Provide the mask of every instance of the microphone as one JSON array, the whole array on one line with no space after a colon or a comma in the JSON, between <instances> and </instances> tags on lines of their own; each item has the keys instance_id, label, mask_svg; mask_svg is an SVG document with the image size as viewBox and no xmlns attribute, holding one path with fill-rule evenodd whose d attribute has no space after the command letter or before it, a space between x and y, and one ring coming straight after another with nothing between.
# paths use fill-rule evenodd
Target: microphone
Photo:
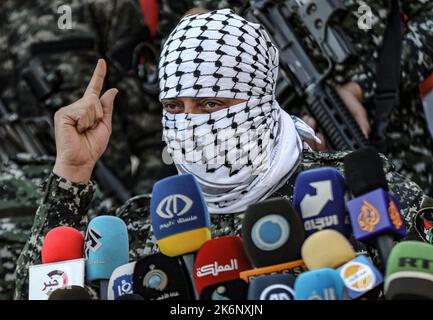
<instances>
[{"instance_id":1,"label":"microphone","mask_svg":"<svg viewBox=\"0 0 433 320\"><path fill-rule=\"evenodd\" d=\"M43 264L71 260L78 259L83 257L83 249L84 239L81 232L74 228L66 226L62 226L51 229L46 235L44 239L41 251L41 260Z\"/></svg>"},{"instance_id":2,"label":"microphone","mask_svg":"<svg viewBox=\"0 0 433 320\"><path fill-rule=\"evenodd\" d=\"M78 259L58 262L54 263L34 265L29 267L29 300L47 300L51 293L60 288L73 285L84 287L85 261L82 257L81 259Z\"/></svg>"},{"instance_id":3,"label":"microphone","mask_svg":"<svg viewBox=\"0 0 433 320\"><path fill-rule=\"evenodd\" d=\"M168 257L161 253L150 255L141 259L135 264L133 276L133 292L140 295L146 300L192 300L194 296L192 285L187 275L187 271L180 258L174 257Z\"/></svg>"},{"instance_id":4,"label":"microphone","mask_svg":"<svg viewBox=\"0 0 433 320\"><path fill-rule=\"evenodd\" d=\"M345 182L343 177L337 169L325 167L301 172L295 181L293 199L294 206L299 214L303 224L306 238L315 232L325 229L333 229L343 234L347 237L350 236L351 231L349 218L346 212L345 196L347 192Z\"/></svg>"},{"instance_id":5,"label":"microphone","mask_svg":"<svg viewBox=\"0 0 433 320\"><path fill-rule=\"evenodd\" d=\"M102 215L91 220L86 231L85 244L86 270L86 277L88 284L99 280L100 286L100 296L102 300L106 300L108 293L108 282L113 272L116 268L129 262L129 248L127 228L125 223L119 218L114 216Z\"/></svg>"},{"instance_id":6,"label":"microphone","mask_svg":"<svg viewBox=\"0 0 433 320\"><path fill-rule=\"evenodd\" d=\"M389 257L387 265L384 286L385 298L389 300L414 300L425 299L433 300L433 246L426 243L415 241L406 241L398 244L393 248Z\"/></svg>"},{"instance_id":7,"label":"microphone","mask_svg":"<svg viewBox=\"0 0 433 320\"><path fill-rule=\"evenodd\" d=\"M248 206L242 225L242 237L247 255L252 264L256 267L263 267L285 263L300 259L301 255L301 246L304 239L304 232L302 224L297 214L295 213L289 200L282 198L276 198L267 200Z\"/></svg>"},{"instance_id":8,"label":"microphone","mask_svg":"<svg viewBox=\"0 0 433 320\"><path fill-rule=\"evenodd\" d=\"M194 280L197 292L200 295L203 288L211 285L230 280L239 279L239 272L246 270L251 269L251 265L245 252L241 238L237 236L225 236L206 241L197 253L194 265Z\"/></svg>"},{"instance_id":9,"label":"microphone","mask_svg":"<svg viewBox=\"0 0 433 320\"><path fill-rule=\"evenodd\" d=\"M295 279L292 275L286 274L277 274L275 275L267 275L258 277L251 281L248 291L248 300L294 300L294 292L293 288Z\"/></svg>"},{"instance_id":10,"label":"microphone","mask_svg":"<svg viewBox=\"0 0 433 320\"><path fill-rule=\"evenodd\" d=\"M246 300L248 291L248 284L244 280L238 279L231 280L222 282L207 286L203 288L200 296L200 300Z\"/></svg>"},{"instance_id":11,"label":"microphone","mask_svg":"<svg viewBox=\"0 0 433 320\"><path fill-rule=\"evenodd\" d=\"M384 269L393 244L394 239L400 239L406 235L406 228L399 204L397 198L388 194L388 185L383 168L382 160L377 152L370 147L357 150L347 155L344 159L344 170L348 187L356 198L347 202L347 206L349 211L353 232L356 239L365 243L374 245L378 250L381 261L381 268Z\"/></svg>"},{"instance_id":12,"label":"microphone","mask_svg":"<svg viewBox=\"0 0 433 320\"><path fill-rule=\"evenodd\" d=\"M73 286L68 286L57 289L50 294L48 298L48 300L92 300L90 295L89 294L86 289L80 286L72 285Z\"/></svg>"},{"instance_id":13,"label":"microphone","mask_svg":"<svg viewBox=\"0 0 433 320\"><path fill-rule=\"evenodd\" d=\"M350 242L340 233L331 229L328 229L320 231L313 234L305 240L301 250L302 254L302 259L309 270L314 270L324 268L336 268L355 258L356 254Z\"/></svg>"},{"instance_id":14,"label":"microphone","mask_svg":"<svg viewBox=\"0 0 433 320\"><path fill-rule=\"evenodd\" d=\"M197 251L205 241L211 239L210 223L210 219L206 203L200 188L194 176L190 174L183 174L166 178L158 181L153 187L150 208L151 222L160 251L164 254L171 257L178 256Z\"/></svg>"},{"instance_id":15,"label":"microphone","mask_svg":"<svg viewBox=\"0 0 433 320\"><path fill-rule=\"evenodd\" d=\"M336 268L346 287L348 296L353 299L359 298L383 282L383 277L374 265L369 258L361 255L357 257L353 248L347 239L341 234L335 230L327 229L315 233L306 239L302 247L302 257L309 270L315 270L325 268Z\"/></svg>"},{"instance_id":16,"label":"microphone","mask_svg":"<svg viewBox=\"0 0 433 320\"><path fill-rule=\"evenodd\" d=\"M77 230L70 227L61 226L54 228L47 233L42 244L41 255L42 264L29 267L29 300L47 300L50 294L57 289L71 285L84 286L84 267L85 263L83 257L83 235Z\"/></svg>"},{"instance_id":17,"label":"microphone","mask_svg":"<svg viewBox=\"0 0 433 320\"><path fill-rule=\"evenodd\" d=\"M339 274L336 270L328 268L323 268L303 273L296 278L294 287L295 295L295 300L344 300L344 283Z\"/></svg>"},{"instance_id":18,"label":"microphone","mask_svg":"<svg viewBox=\"0 0 433 320\"><path fill-rule=\"evenodd\" d=\"M136 262L132 262L127 264L117 267L113 272L109 280L108 287L107 300L117 300L121 296L131 294L133 293L133 275Z\"/></svg>"}]
</instances>

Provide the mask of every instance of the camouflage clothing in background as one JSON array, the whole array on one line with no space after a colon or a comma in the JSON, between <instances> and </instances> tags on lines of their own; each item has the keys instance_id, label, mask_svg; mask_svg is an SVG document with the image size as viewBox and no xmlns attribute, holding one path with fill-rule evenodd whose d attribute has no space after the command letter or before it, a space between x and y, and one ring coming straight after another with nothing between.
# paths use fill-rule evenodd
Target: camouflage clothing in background
<instances>
[{"instance_id":1,"label":"camouflage clothing in background","mask_svg":"<svg viewBox=\"0 0 433 320\"><path fill-rule=\"evenodd\" d=\"M66 2L59 0L2 0L0 4L0 97L13 112L17 112L23 117L47 116L51 120L55 110L48 110L42 106L22 80L21 72L35 56L31 54L32 45L79 38L89 38L94 40L94 48L77 48L60 52L50 52L37 55L48 74L58 69L63 80L56 92L62 101L62 105L68 105L81 97L93 72L98 57L108 57L119 43L130 35L139 32L143 29L143 19L136 0L71 0ZM117 87L120 91L116 101L113 119L113 131L109 145L103 157L104 162L124 183L133 195L150 190L155 180L173 173L173 169L161 164L161 152L163 145L161 135L160 106L156 99L144 93L135 75L115 67L112 59L108 59L108 74L106 87ZM52 168L52 163L46 164L47 168L42 179L27 179L27 173L39 169L17 162L1 165L0 184L0 210L4 210L0 218L0 299L12 298L14 279L13 270L15 261L29 235L35 212L41 197L37 189L40 181L45 180ZM58 8L65 4L71 6L72 20L72 29L62 30L58 28ZM92 208L101 208L94 214L106 214L112 212L112 200L105 197L102 206L92 204ZM139 161L133 176L131 172L131 156ZM54 155L54 140L49 147ZM57 44L49 44L49 48L57 48ZM124 54L132 56L132 48ZM25 194L27 189L32 190L32 194ZM31 207L26 206L26 202L31 203ZM5 173L13 171L14 175Z\"/></svg>"},{"instance_id":2,"label":"camouflage clothing in background","mask_svg":"<svg viewBox=\"0 0 433 320\"><path fill-rule=\"evenodd\" d=\"M94 40L94 48L69 50L63 52L43 53L37 55L48 74L58 69L63 80L57 91L63 102L62 106L72 103L82 96L99 57L105 57L108 61L108 74L105 88L116 87L121 91L116 100L113 119L113 131L109 145L101 160L123 181L134 195L150 190L155 179L167 175L167 166L159 166L163 145L160 120L161 108L158 100L142 91L141 83L134 73L121 68L110 58L119 45L133 34L142 34L141 41L150 40L145 33L143 18L136 0L71 0L66 3L60 0L36 0L31 2L23 0L4 0L0 4L0 95L11 109L26 117L47 115L52 118L54 111L43 108L21 79L21 72L33 57L31 51L32 45L56 41L65 41L75 38L89 38ZM58 20L60 16L56 9L65 4L70 5L72 12L72 29L62 30L58 28ZM140 162L137 169L131 174L131 155ZM131 61L134 48L128 48L124 55Z\"/></svg>"},{"instance_id":3,"label":"camouflage clothing in background","mask_svg":"<svg viewBox=\"0 0 433 320\"><path fill-rule=\"evenodd\" d=\"M14 299L26 299L28 287L28 269L30 265L39 264L42 241L45 234L51 229L59 225L68 225L84 232L87 226L87 218L86 213L94 191L94 184L80 185L71 183L52 174L45 186L45 195L42 203L38 210L30 239L27 243L18 261L16 289ZM155 238L151 227L149 215L149 195L142 195L135 201L137 209L132 210L133 206L125 206L118 210L116 215L125 221L128 230L130 246L130 259L135 260L158 251ZM401 205L408 227L412 226L414 216L428 199L417 185L396 172L390 163L386 162L384 167L389 184L390 193L395 194L400 200ZM343 166L342 160L347 153L318 153L304 152L302 162L297 172L324 166L334 167L342 172ZM240 235L243 214L231 215L219 215L211 215L212 231L212 236ZM283 197L292 198L293 188L297 173L284 186L270 197Z\"/></svg>"},{"instance_id":4,"label":"camouflage clothing in background","mask_svg":"<svg viewBox=\"0 0 433 320\"><path fill-rule=\"evenodd\" d=\"M420 96L418 85L433 72L433 0L401 0L403 12L409 19L405 25L401 59L402 73L400 91L400 105L395 107L391 114L387 135L388 157L394 160L397 170L421 186L426 194L433 195L433 140L428 130ZM345 5L351 13L343 23L343 28L351 38L356 50L356 60L344 66L339 66L334 78L336 82L341 83L351 80L358 82L364 91L365 99L365 105L372 119L374 90L376 89L375 75L376 71L376 59L378 55L378 49L382 41L389 10L388 0L370 0L366 1L358 0L344 0ZM362 30L357 27L358 15L357 11L360 5L366 3L371 7L373 15L372 30Z\"/></svg>"}]
</instances>

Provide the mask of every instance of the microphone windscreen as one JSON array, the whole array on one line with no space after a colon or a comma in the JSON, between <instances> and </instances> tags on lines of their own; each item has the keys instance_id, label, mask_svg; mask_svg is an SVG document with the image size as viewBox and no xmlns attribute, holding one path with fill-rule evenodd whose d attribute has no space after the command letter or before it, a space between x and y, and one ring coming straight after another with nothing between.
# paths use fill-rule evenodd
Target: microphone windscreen
<instances>
[{"instance_id":1,"label":"microphone windscreen","mask_svg":"<svg viewBox=\"0 0 433 320\"><path fill-rule=\"evenodd\" d=\"M137 294L135 294L131 293L133 294L128 294L122 295L115 299L116 300L143 300L145 299L141 296Z\"/></svg>"},{"instance_id":2,"label":"microphone windscreen","mask_svg":"<svg viewBox=\"0 0 433 320\"><path fill-rule=\"evenodd\" d=\"M146 300L189 300L193 298L193 289L187 273L186 267L179 258L165 256L162 252L141 258L135 265L133 277L133 292L140 295Z\"/></svg>"},{"instance_id":3,"label":"microphone windscreen","mask_svg":"<svg viewBox=\"0 0 433 320\"><path fill-rule=\"evenodd\" d=\"M178 256L197 251L203 243L211 238L210 225L210 219L206 203L199 185L193 175L189 174L183 174L166 178L159 181L153 186L150 209L151 221L154 232L160 251L167 256Z\"/></svg>"},{"instance_id":4,"label":"microphone windscreen","mask_svg":"<svg viewBox=\"0 0 433 320\"><path fill-rule=\"evenodd\" d=\"M290 201L283 198L274 198L248 206L242 225L242 237L244 244L245 250L252 264L256 267L262 267L284 263L300 259L301 255L301 246L304 239L304 232L302 224L298 215L293 209Z\"/></svg>"},{"instance_id":5,"label":"microphone windscreen","mask_svg":"<svg viewBox=\"0 0 433 320\"><path fill-rule=\"evenodd\" d=\"M383 277L382 275L373 263L370 258L363 255L359 255L338 268L337 272L338 271L346 287L348 296L352 299L356 299L366 294L383 283Z\"/></svg>"},{"instance_id":6,"label":"microphone windscreen","mask_svg":"<svg viewBox=\"0 0 433 320\"><path fill-rule=\"evenodd\" d=\"M388 192L388 183L383 168L383 161L375 149L371 147L368 147L356 150L349 154L344 159L344 173L347 185L355 197L357 197L363 194L371 191L375 189L381 188Z\"/></svg>"},{"instance_id":7,"label":"microphone windscreen","mask_svg":"<svg viewBox=\"0 0 433 320\"><path fill-rule=\"evenodd\" d=\"M133 292L133 275L136 262L132 262L118 267L113 271L108 284L107 293L107 300L117 300L117 298L123 295L132 294Z\"/></svg>"},{"instance_id":8,"label":"microphone windscreen","mask_svg":"<svg viewBox=\"0 0 433 320\"><path fill-rule=\"evenodd\" d=\"M85 239L86 272L87 282L91 282L97 280L109 280L114 269L129 262L129 251L128 234L126 225L120 218L106 215L104 216L99 216L91 220L88 226Z\"/></svg>"},{"instance_id":9,"label":"microphone windscreen","mask_svg":"<svg viewBox=\"0 0 433 320\"><path fill-rule=\"evenodd\" d=\"M240 279L235 279L214 284L203 288L200 296L200 300L246 300L248 291L248 284L244 281Z\"/></svg>"},{"instance_id":10,"label":"microphone windscreen","mask_svg":"<svg viewBox=\"0 0 433 320\"><path fill-rule=\"evenodd\" d=\"M324 268L302 273L296 278L294 290L295 290L295 300L343 300L344 294L344 283L339 274L336 270L328 268Z\"/></svg>"},{"instance_id":11,"label":"microphone windscreen","mask_svg":"<svg viewBox=\"0 0 433 320\"><path fill-rule=\"evenodd\" d=\"M277 274L275 275L266 275L258 277L252 280L249 285L248 294L248 300L294 300L294 288L293 290L295 279L293 275L287 274Z\"/></svg>"},{"instance_id":12,"label":"microphone windscreen","mask_svg":"<svg viewBox=\"0 0 433 320\"><path fill-rule=\"evenodd\" d=\"M83 250L84 238L80 231L74 228L66 226L62 226L51 229L46 235L43 242L41 253L41 259L43 264L64 261L78 259L83 257Z\"/></svg>"},{"instance_id":13,"label":"microphone windscreen","mask_svg":"<svg viewBox=\"0 0 433 320\"><path fill-rule=\"evenodd\" d=\"M307 238L302 246L302 259L309 270L312 270L324 268L336 268L350 260L355 258L356 254L350 242L340 233L334 230L329 229L316 232Z\"/></svg>"},{"instance_id":14,"label":"microphone windscreen","mask_svg":"<svg viewBox=\"0 0 433 320\"><path fill-rule=\"evenodd\" d=\"M387 263L384 288L386 299L395 300L412 299L410 300L424 299L433 300L433 245L416 241L406 241L397 244L392 250Z\"/></svg>"},{"instance_id":15,"label":"microphone windscreen","mask_svg":"<svg viewBox=\"0 0 433 320\"><path fill-rule=\"evenodd\" d=\"M86 289L80 286L72 285L73 286L68 286L60 288L55 290L49 295L48 300L92 300L91 297Z\"/></svg>"},{"instance_id":16,"label":"microphone windscreen","mask_svg":"<svg viewBox=\"0 0 433 320\"><path fill-rule=\"evenodd\" d=\"M293 197L293 203L295 208L299 214L304 226L305 236L306 238L315 232L324 229L333 229L347 236L350 236L350 223L346 208L345 198L347 190L343 176L336 169L324 167L325 168L314 169L301 172L297 177L295 183Z\"/></svg>"},{"instance_id":17,"label":"microphone windscreen","mask_svg":"<svg viewBox=\"0 0 433 320\"><path fill-rule=\"evenodd\" d=\"M217 283L240 278L239 272L251 269L251 265L244 250L241 237L235 236L225 236L209 240L205 242L196 255L196 259L194 265L194 280L198 294L200 294L203 288Z\"/></svg>"}]
</instances>

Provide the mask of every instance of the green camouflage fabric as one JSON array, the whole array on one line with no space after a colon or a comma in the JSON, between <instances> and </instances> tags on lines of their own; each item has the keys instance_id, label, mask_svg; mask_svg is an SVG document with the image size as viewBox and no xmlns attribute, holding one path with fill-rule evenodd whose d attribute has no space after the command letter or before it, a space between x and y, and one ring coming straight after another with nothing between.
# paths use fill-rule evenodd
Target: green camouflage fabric
<instances>
[{"instance_id":1,"label":"green camouflage fabric","mask_svg":"<svg viewBox=\"0 0 433 320\"><path fill-rule=\"evenodd\" d=\"M120 41L142 30L144 25L141 13L136 0L72 0L67 2L56 0L44 0L26 1L5 0L0 2L0 97L11 111L19 113L22 118L46 117L51 121L55 110L45 108L37 99L22 79L21 73L32 58L39 58L47 73L57 70L63 79L55 93L61 100L63 105L69 104L81 97L92 74L98 58L105 57L108 61L108 73L106 87L117 87L119 91L114 111L113 130L109 145L102 159L105 165L122 181L132 194L139 194L150 190L154 181L162 177L175 173L174 169L167 166L161 166L161 153L163 145L160 117L161 112L159 101L143 91L141 83L135 75L118 68L110 57L113 50L118 47ZM20 161L12 162L2 164L0 175L0 210L2 214L0 218L0 299L12 298L14 283L14 265L22 248L29 236L35 213L41 197L37 189L40 183L45 180L52 168L51 162L46 166L50 168L41 179L32 174L27 182L28 173L39 168L32 162L27 165ZM79 49L45 53L35 56L31 54L32 45L55 41L68 40L77 37L89 37L94 40L94 49ZM72 29L61 30L58 26L59 13L58 8L65 4L70 5L72 16ZM95 214L105 214L120 204L118 202L105 196L100 206L92 205L92 208L100 208L100 213L95 209ZM55 155L54 140L47 142L52 155ZM132 49L124 53L127 57L132 56ZM34 192L28 194L27 189Z\"/></svg>"},{"instance_id":2,"label":"green camouflage fabric","mask_svg":"<svg viewBox=\"0 0 433 320\"><path fill-rule=\"evenodd\" d=\"M113 53L128 36L142 32L141 41L149 40L144 30L144 20L136 0L71 0L66 3L60 0L37 0L29 2L22 0L4 0L0 4L0 96L11 110L18 113L23 117L48 116L51 120L55 110L49 110L40 104L22 79L21 73L32 58L38 57L47 73L58 71L63 79L55 95L61 98L62 106L70 104L82 96L99 57L106 58L108 63L108 73L106 81L106 88L117 87L120 91L116 101L113 120L113 131L109 145L102 160L130 190L132 195L142 193L150 190L155 179L167 175L167 167L159 166L163 144L160 119L161 109L156 97L146 94L142 89L142 83L131 69L119 68L119 63L112 58ZM94 41L94 49L78 49L51 53L41 53L36 56L31 54L32 45L56 41L65 41L86 36ZM58 23L61 14L57 12L58 8L66 4L70 6L72 15L72 29L59 30ZM133 48L126 46L125 59L132 60Z\"/></svg>"},{"instance_id":3,"label":"green camouflage fabric","mask_svg":"<svg viewBox=\"0 0 433 320\"><path fill-rule=\"evenodd\" d=\"M83 185L74 184L52 174L45 185L45 194L42 203L37 212L31 235L17 263L17 279L14 299L26 299L28 287L28 269L30 265L41 263L40 258L41 247L44 236L51 229L59 225L68 225L84 232L87 225L87 212L94 190L94 183ZM151 226L149 215L150 195L144 194L132 199L116 211L116 215L126 223L129 235L130 249L130 260L136 260L144 256L158 252L158 248ZM393 164L387 161L384 167L389 184L390 193L397 195L401 203L401 207L408 227L412 226L413 218L427 200L431 199L413 182L395 171ZM285 197L291 200L295 180L298 173L302 171L325 166L337 168L343 174L343 159L347 152L327 153L317 153L305 151L303 155L303 159L296 173L288 180L287 184L270 197ZM240 235L242 221L244 214L234 215L211 215L212 233L213 237L229 235Z\"/></svg>"},{"instance_id":4,"label":"green camouflage fabric","mask_svg":"<svg viewBox=\"0 0 433 320\"><path fill-rule=\"evenodd\" d=\"M50 175L54 162L54 158L44 157L36 157L26 154L19 154L14 159L0 164L0 300L12 299L15 285L15 276L16 262L31 234L31 229L34 223L35 214L40 204L43 194L43 184ZM104 196L100 190L96 189L91 203L86 215L90 218L100 214L114 214L114 205L113 200Z\"/></svg>"},{"instance_id":5,"label":"green camouflage fabric","mask_svg":"<svg viewBox=\"0 0 433 320\"><path fill-rule=\"evenodd\" d=\"M403 12L409 19L405 25L405 33L403 39L403 48L401 61L402 71L399 105L394 108L390 116L390 121L387 133L387 156L394 160L397 170L418 184L428 195L433 195L433 140L428 130L420 96L418 85L433 72L433 21L433 0L401 0ZM350 13L346 20L342 22L342 26L351 39L356 51L356 59L344 66L338 66L334 76L334 81L341 84L350 80L358 82L364 91L365 99L364 104L372 118L374 92L376 88L375 76L376 64L375 60L378 55L378 49L382 41L389 9L387 0L372 1L352 0L343 0ZM368 4L371 8L373 15L371 30L362 30L358 28L357 23L359 16L358 9L361 4Z\"/></svg>"}]
</instances>

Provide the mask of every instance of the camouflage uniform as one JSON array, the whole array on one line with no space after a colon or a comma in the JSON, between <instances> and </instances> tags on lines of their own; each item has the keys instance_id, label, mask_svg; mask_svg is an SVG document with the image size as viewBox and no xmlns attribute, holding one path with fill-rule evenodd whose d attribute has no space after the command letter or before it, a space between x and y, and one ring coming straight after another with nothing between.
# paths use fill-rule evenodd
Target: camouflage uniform
<instances>
[{"instance_id":1,"label":"camouflage uniform","mask_svg":"<svg viewBox=\"0 0 433 320\"><path fill-rule=\"evenodd\" d=\"M51 120L54 111L43 107L25 84L20 73L32 58L31 48L35 44L89 37L94 43L94 48L79 48L57 52L43 52L37 55L47 73L58 69L63 80L56 91L61 99L63 106L69 104L81 97L92 74L98 57L107 57L118 44L128 36L143 30L143 17L135 0L71 0L66 3L60 0L45 0L25 1L5 0L0 2L0 96L12 112L17 112L24 118L46 116ZM160 118L161 110L158 100L143 92L139 79L133 74L128 74L113 65L112 59L108 59L109 72L106 83L107 88L116 86L120 91L116 103L113 120L113 131L109 145L103 157L103 161L122 181L133 195L150 190L155 180L164 176L174 173L174 169L161 165L161 151L163 146ZM11 161L2 163L0 169L0 233L0 299L12 298L14 279L13 270L15 261L29 235L35 212L41 197L38 187L41 182L46 179L52 168L51 161L36 166L34 160L28 163ZM60 6L65 4L71 6L72 20L72 29L61 30L58 26L58 20L61 15L57 11ZM102 208L99 214L110 213L113 207L111 199L105 198L101 206L92 203L92 208ZM132 155L140 161L133 176L131 172L131 159ZM44 166L41 178L31 172L37 171ZM34 190L32 194L26 194L26 190ZM57 47L59 42L47 46ZM54 153L54 140L50 150ZM126 55L132 56L132 48ZM143 40L147 39L143 31Z\"/></svg>"},{"instance_id":2,"label":"camouflage uniform","mask_svg":"<svg viewBox=\"0 0 433 320\"><path fill-rule=\"evenodd\" d=\"M418 85L433 72L433 47L429 44L433 43L433 0L401 0L402 8L404 12L409 18L405 25L406 30L403 39L401 64L402 72L400 91L400 103L391 112L387 136L388 157L394 160L397 170L421 186L426 194L433 195L433 140L428 130L420 96ZM334 83L342 84L351 80L357 82L363 90L365 99L364 104L372 120L374 107L373 101L376 85L375 78L376 60L385 29L389 7L387 0L372 1L352 0L343 1L350 13L342 23L342 27L351 39L356 53L356 58L349 63L338 66L333 76ZM373 15L372 30L362 30L358 28L358 9L361 4L367 4L371 7Z\"/></svg>"},{"instance_id":3,"label":"camouflage uniform","mask_svg":"<svg viewBox=\"0 0 433 320\"><path fill-rule=\"evenodd\" d=\"M42 242L45 234L51 229L59 225L68 225L76 228L84 232L87 226L87 218L86 213L94 191L94 182L84 185L74 184L52 174L45 185L45 191L42 203L38 210L30 239L27 243L17 263L17 281L14 299L26 299L28 284L28 266L40 263L40 255ZM149 215L149 203L150 195L143 195L136 199L135 206L127 205L117 210L116 215L125 221L128 229L130 248L130 260L136 260L145 255L157 252L158 248L151 227ZM390 162L386 162L384 169L389 183L390 193L397 195L400 200L402 209L408 226L412 226L414 216L430 198L424 195L421 189L414 183L397 173ZM297 172L324 166L336 167L341 173L343 168L342 160L347 153L342 152L334 153L320 153L304 152L302 162ZM240 235L243 214L235 215L211 215L213 237L228 235ZM297 174L294 174L283 188L274 193L271 197L283 197L292 198L293 188ZM140 209L130 209L134 207Z\"/></svg>"}]
</instances>

